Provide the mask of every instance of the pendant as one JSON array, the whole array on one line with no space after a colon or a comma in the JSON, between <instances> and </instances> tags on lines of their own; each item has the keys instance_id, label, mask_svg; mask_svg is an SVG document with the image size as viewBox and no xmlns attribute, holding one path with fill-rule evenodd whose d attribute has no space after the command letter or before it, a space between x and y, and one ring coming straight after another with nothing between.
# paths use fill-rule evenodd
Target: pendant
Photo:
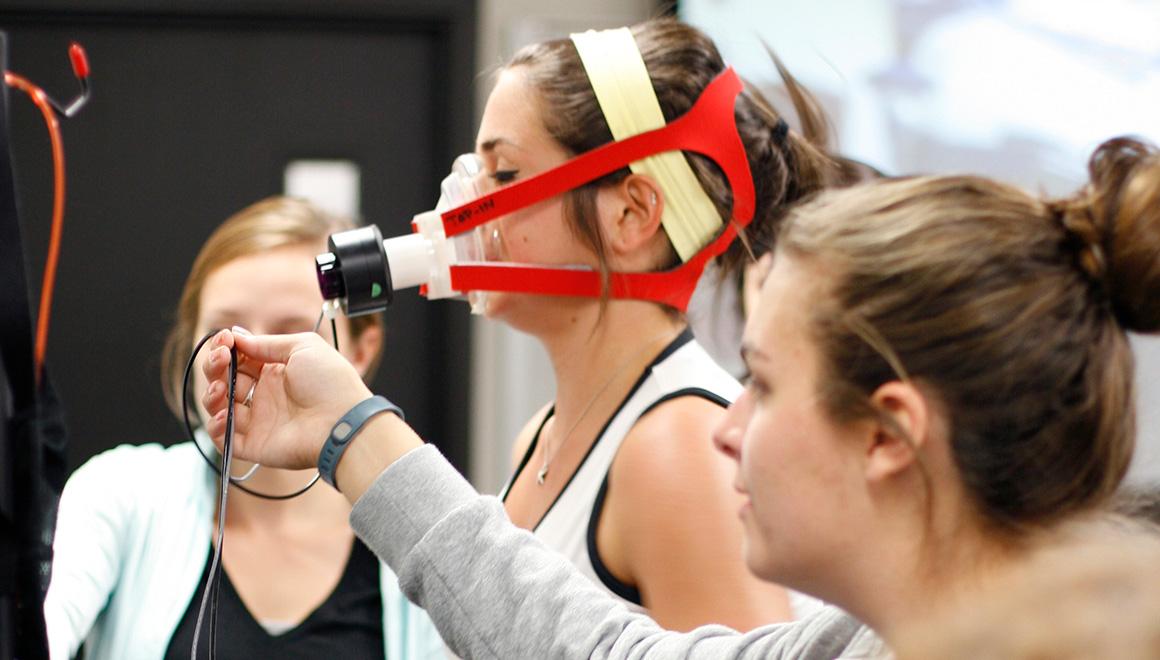
<instances>
[{"instance_id":1,"label":"pendant","mask_svg":"<svg viewBox=\"0 0 1160 660\"><path fill-rule=\"evenodd\" d=\"M544 464L539 470L537 474L537 481L538 485L544 485L548 470L548 466Z\"/></svg>"}]
</instances>

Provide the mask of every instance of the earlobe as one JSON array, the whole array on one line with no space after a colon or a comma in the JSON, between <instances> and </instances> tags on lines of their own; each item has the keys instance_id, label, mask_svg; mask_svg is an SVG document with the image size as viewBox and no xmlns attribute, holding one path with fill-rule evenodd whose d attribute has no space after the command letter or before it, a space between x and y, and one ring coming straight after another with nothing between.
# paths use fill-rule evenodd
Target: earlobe
<instances>
[{"instance_id":1,"label":"earlobe","mask_svg":"<svg viewBox=\"0 0 1160 660\"><path fill-rule=\"evenodd\" d=\"M930 410L927 396L911 382L892 381L879 387L871 397L871 403L880 413L881 417L874 422L868 445L866 476L868 480L880 482L903 473L918 461L918 456L929 440L930 426Z\"/></svg>"}]
</instances>

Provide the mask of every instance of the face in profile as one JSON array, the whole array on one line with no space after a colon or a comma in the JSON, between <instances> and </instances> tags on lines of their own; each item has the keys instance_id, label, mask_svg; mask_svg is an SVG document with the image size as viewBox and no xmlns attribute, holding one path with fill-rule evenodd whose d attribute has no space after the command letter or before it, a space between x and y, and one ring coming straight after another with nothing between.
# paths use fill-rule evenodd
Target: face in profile
<instances>
[{"instance_id":1,"label":"face in profile","mask_svg":"<svg viewBox=\"0 0 1160 660\"><path fill-rule=\"evenodd\" d=\"M477 140L477 152L483 164L480 193L488 193L504 185L520 181L558 166L573 156L550 136L541 117L536 93L526 84L523 70L517 67L502 71L487 102ZM484 227L485 245L489 259L518 263L548 265L585 265L594 267L597 263L596 257L576 240L564 216L563 196L556 196L504 216ZM534 297L520 294L489 293L486 315L518 323L520 300ZM542 305L544 301L541 296L532 307Z\"/></svg>"},{"instance_id":2,"label":"face in profile","mask_svg":"<svg viewBox=\"0 0 1160 660\"><path fill-rule=\"evenodd\" d=\"M743 393L730 408L714 437L718 447L737 462L736 488L747 497L739 512L745 531L745 558L750 571L762 578L802 589L815 590L814 576L829 574L836 552L857 540L849 535L849 503L856 501L853 490L861 482L857 443L849 430L832 422L821 405L818 393L820 355L808 327L809 311L816 300L819 275L784 255L778 255L744 331L743 352L751 376Z\"/></svg>"}]
</instances>

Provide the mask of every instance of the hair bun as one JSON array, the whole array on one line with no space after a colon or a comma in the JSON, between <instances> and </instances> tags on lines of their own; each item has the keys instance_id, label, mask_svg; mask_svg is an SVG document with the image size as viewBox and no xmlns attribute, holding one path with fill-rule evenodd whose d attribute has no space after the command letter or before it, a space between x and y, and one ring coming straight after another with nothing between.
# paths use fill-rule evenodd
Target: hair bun
<instances>
[{"instance_id":1,"label":"hair bun","mask_svg":"<svg viewBox=\"0 0 1160 660\"><path fill-rule=\"evenodd\" d=\"M1107 285L1107 262L1103 245L1104 232L1097 228L1088 197L1082 194L1073 199L1048 203L1049 212L1063 228L1069 239L1069 244L1078 254L1077 265L1084 274L1097 285L1103 287Z\"/></svg>"},{"instance_id":2,"label":"hair bun","mask_svg":"<svg viewBox=\"0 0 1160 660\"><path fill-rule=\"evenodd\" d=\"M1087 187L1073 199L1049 205L1067 231L1079 243L1079 265L1087 275L1104 285L1114 314L1124 329L1147 333L1160 332L1160 154L1154 145L1138 139L1119 137L1107 141L1096 149L1089 162L1090 181Z\"/></svg>"}]
</instances>

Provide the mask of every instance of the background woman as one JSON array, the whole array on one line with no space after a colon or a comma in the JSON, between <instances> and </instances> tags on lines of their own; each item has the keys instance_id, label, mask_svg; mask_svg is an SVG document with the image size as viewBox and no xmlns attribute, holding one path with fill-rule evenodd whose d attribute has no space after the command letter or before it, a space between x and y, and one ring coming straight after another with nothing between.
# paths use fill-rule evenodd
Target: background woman
<instances>
[{"instance_id":1,"label":"background woman","mask_svg":"<svg viewBox=\"0 0 1160 660\"><path fill-rule=\"evenodd\" d=\"M84 641L86 658L188 658L212 550L218 477L189 442L172 445L125 445L94 457L71 476L60 502L52 580L44 608L53 658L71 658ZM425 614L402 598L393 575L355 538L347 522L350 505L332 489L318 486L286 502L261 499L233 487L228 499L217 637L220 649L263 657L441 658L443 646ZM197 257L187 279L163 356L163 386L172 411L181 419L181 375L193 345L209 330L242 323L272 334L311 332L320 314L321 300L311 263L330 233L350 226L299 199L269 198L238 212L210 235ZM362 377L370 375L384 341L381 318L337 319L340 351ZM308 483L314 473L261 467L243 485L260 493L290 494ZM252 466L235 461L233 475L241 478ZM332 342L328 323L319 330ZM203 381L195 371L195 392ZM205 440L203 449L212 456L212 446ZM199 648L207 650L205 630Z\"/></svg>"}]
</instances>

